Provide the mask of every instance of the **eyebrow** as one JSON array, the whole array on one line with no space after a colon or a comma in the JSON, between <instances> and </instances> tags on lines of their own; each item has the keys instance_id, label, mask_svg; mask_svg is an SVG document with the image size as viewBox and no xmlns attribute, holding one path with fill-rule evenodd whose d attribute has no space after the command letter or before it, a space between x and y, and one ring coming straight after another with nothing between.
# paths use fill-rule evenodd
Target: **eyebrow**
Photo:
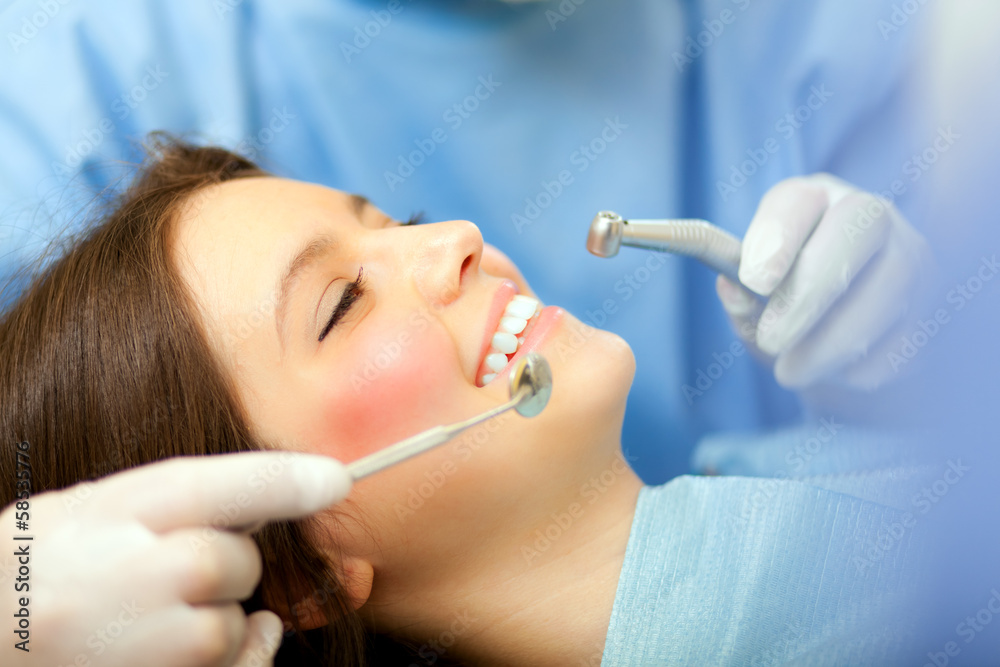
<instances>
[{"instance_id":1,"label":"eyebrow","mask_svg":"<svg viewBox=\"0 0 1000 667\"><path fill-rule=\"evenodd\" d=\"M317 261L328 254L334 248L334 241L330 236L320 235L313 238L294 256L285 269L279 282L276 312L276 328L283 353L285 345L285 321L287 314L288 302L294 289L298 283L301 275ZM351 209L360 221L365 208L372 204L366 197L352 193L349 197Z\"/></svg>"}]
</instances>

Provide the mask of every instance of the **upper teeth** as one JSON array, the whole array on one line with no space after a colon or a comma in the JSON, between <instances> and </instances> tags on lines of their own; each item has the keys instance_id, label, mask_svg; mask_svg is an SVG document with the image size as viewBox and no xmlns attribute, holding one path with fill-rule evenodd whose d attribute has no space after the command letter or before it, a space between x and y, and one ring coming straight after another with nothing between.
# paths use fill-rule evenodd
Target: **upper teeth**
<instances>
[{"instance_id":1,"label":"upper teeth","mask_svg":"<svg viewBox=\"0 0 1000 667\"><path fill-rule=\"evenodd\" d=\"M539 308L539 300L523 295L515 295L507 305L499 323L497 332L493 335L490 348L485 359L485 364L488 370L480 379L479 385L483 386L493 380L498 372L504 368L509 360L508 354L512 356L523 342L523 337L516 336L524 331L529 320L535 315Z\"/></svg>"},{"instance_id":2,"label":"upper teeth","mask_svg":"<svg viewBox=\"0 0 1000 667\"><path fill-rule=\"evenodd\" d=\"M526 320L533 316L539 304L538 300L530 297L518 294L514 296L505 309L505 315L514 318L518 318Z\"/></svg>"}]
</instances>

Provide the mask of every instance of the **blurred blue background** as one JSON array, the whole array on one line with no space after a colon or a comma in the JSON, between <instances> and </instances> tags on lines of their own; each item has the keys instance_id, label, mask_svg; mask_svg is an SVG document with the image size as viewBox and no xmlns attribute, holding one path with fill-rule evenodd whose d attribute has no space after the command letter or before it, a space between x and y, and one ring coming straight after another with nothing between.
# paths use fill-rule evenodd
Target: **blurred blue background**
<instances>
[{"instance_id":1,"label":"blurred blue background","mask_svg":"<svg viewBox=\"0 0 1000 667\"><path fill-rule=\"evenodd\" d=\"M583 320L621 334L637 352L638 370L627 413L624 442L644 480L656 484L686 471L694 442L707 431L761 429L795 420L802 409L750 356L727 357L735 337L715 296L713 277L706 269L673 257L650 273L643 251L626 250L613 260L595 259L583 249L588 222L599 209L613 209L628 217L703 217L742 235L767 188L792 175L828 170L868 190L888 190L914 151L934 140L937 127L921 123L907 94L923 17L919 13L894 26L892 2L761 2L742 0L526 3L513 5L497 1L381 2L343 1L62 3L38 1L10 3L2 17L6 45L0 89L0 270L8 273L33 257L56 232L73 232L86 218L78 212L92 195L121 178L115 161L136 159L135 142L158 128L234 148L281 174L362 193L395 217L425 210L429 220L469 219L517 262L544 301L565 306ZM923 222L911 187L898 202L918 228Z\"/></svg>"}]
</instances>

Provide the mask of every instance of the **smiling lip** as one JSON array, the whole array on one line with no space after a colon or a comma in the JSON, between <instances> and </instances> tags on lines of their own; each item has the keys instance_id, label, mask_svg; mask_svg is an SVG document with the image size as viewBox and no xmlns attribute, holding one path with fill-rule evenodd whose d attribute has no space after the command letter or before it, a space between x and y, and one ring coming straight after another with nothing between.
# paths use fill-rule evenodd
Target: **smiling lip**
<instances>
[{"instance_id":1,"label":"smiling lip","mask_svg":"<svg viewBox=\"0 0 1000 667\"><path fill-rule=\"evenodd\" d=\"M521 336L525 339L519 346L517 350L508 360L507 364L487 382L482 385L484 387L489 386L497 382L506 382L511 370L521 357L543 346L551 334L564 320L566 313L564 309L554 306L546 306L535 316L531 319ZM478 373L482 374L484 370L482 361Z\"/></svg>"},{"instance_id":2,"label":"smiling lip","mask_svg":"<svg viewBox=\"0 0 1000 667\"><path fill-rule=\"evenodd\" d=\"M530 322L524 332L525 340L511 358L506 367L497 374L497 379L506 377L517 361L527 353L534 351L542 345L553 330L561 324L567 312L562 308L557 306L545 306L537 316Z\"/></svg>"}]
</instances>

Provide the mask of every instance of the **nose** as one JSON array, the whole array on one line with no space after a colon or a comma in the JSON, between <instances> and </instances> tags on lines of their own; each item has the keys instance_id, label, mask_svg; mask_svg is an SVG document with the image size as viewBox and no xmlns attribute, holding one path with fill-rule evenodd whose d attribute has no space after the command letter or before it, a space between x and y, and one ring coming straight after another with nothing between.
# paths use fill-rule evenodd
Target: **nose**
<instances>
[{"instance_id":1,"label":"nose","mask_svg":"<svg viewBox=\"0 0 1000 667\"><path fill-rule=\"evenodd\" d=\"M465 289L469 277L478 271L484 245L481 233L476 225L468 221L448 221L414 227L410 229L422 238L412 240L411 252L416 254L413 273L416 287L429 304L443 306L453 302Z\"/></svg>"}]
</instances>

